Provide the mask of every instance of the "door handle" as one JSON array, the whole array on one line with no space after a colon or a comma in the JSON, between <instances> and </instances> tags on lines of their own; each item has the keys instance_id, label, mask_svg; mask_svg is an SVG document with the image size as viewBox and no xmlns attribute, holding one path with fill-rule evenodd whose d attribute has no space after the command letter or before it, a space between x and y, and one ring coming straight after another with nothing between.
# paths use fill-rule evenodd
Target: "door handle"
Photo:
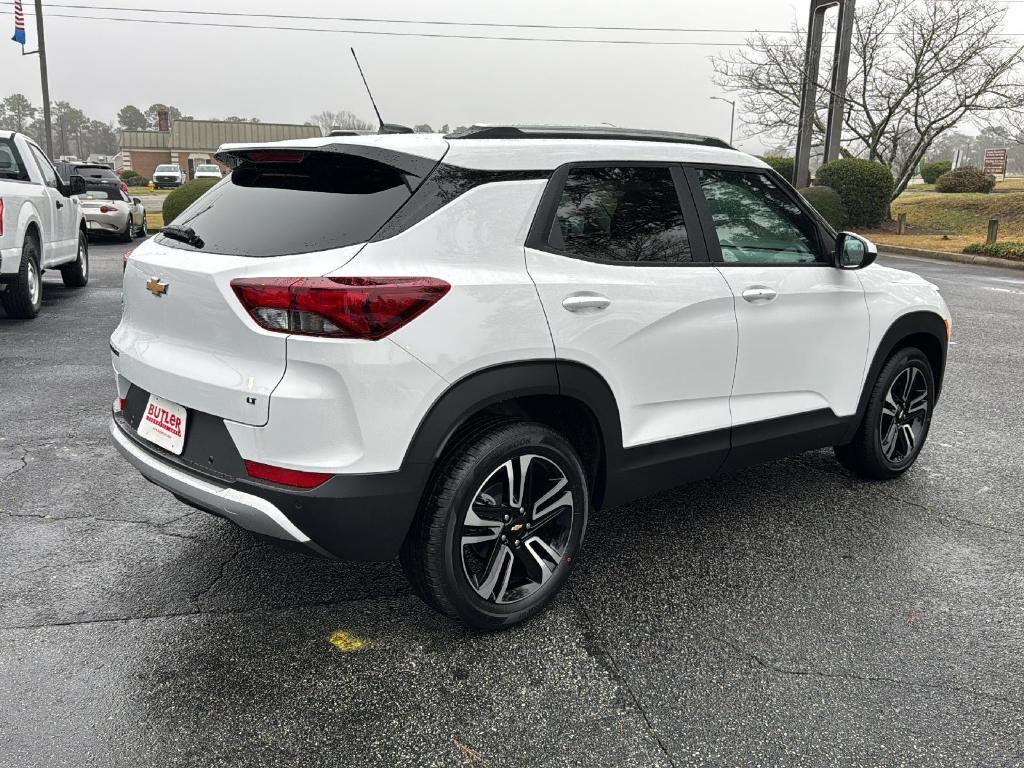
<instances>
[{"instance_id":1,"label":"door handle","mask_svg":"<svg viewBox=\"0 0 1024 768\"><path fill-rule=\"evenodd\" d=\"M755 286L745 289L741 294L743 299L751 303L766 303L775 299L777 295L776 290L763 286Z\"/></svg>"},{"instance_id":2,"label":"door handle","mask_svg":"<svg viewBox=\"0 0 1024 768\"><path fill-rule=\"evenodd\" d=\"M588 310L602 310L609 306L612 300L602 295L593 293L572 295L563 299L562 304L563 308L571 312L576 312Z\"/></svg>"},{"instance_id":3,"label":"door handle","mask_svg":"<svg viewBox=\"0 0 1024 768\"><path fill-rule=\"evenodd\" d=\"M58 201L55 201L56 208L60 209L64 207L64 205L61 201L57 200Z\"/></svg>"}]
</instances>

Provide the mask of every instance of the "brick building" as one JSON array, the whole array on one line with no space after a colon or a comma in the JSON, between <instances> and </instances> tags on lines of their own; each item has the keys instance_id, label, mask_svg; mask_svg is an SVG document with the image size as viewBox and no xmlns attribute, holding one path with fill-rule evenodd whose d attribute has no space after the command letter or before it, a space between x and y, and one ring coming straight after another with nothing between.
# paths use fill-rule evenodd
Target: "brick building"
<instances>
[{"instance_id":1,"label":"brick building","mask_svg":"<svg viewBox=\"0 0 1024 768\"><path fill-rule=\"evenodd\" d=\"M165 114L161 114L160 130L122 130L120 134L118 170L129 167L150 180L157 165L167 163L177 163L192 177L196 165L215 163L227 170L212 157L223 143L266 142L322 136L319 127L294 124L231 122L204 120L180 120L170 123Z\"/></svg>"}]
</instances>

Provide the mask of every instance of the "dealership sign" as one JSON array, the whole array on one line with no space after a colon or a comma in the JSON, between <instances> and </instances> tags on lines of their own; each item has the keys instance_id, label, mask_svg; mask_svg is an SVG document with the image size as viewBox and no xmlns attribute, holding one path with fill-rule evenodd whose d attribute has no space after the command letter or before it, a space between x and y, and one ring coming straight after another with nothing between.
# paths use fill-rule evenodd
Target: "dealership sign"
<instances>
[{"instance_id":1,"label":"dealership sign","mask_svg":"<svg viewBox=\"0 0 1024 768\"><path fill-rule=\"evenodd\" d=\"M1005 176L1007 164L1007 149L1003 148L1001 149L986 149L984 153L984 165L983 170L986 175L1000 175Z\"/></svg>"}]
</instances>

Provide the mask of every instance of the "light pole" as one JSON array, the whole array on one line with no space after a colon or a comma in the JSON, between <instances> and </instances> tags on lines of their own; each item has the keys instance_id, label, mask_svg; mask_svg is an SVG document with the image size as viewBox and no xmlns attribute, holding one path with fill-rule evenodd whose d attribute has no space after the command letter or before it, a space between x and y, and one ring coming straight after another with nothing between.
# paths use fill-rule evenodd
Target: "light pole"
<instances>
[{"instance_id":1,"label":"light pole","mask_svg":"<svg viewBox=\"0 0 1024 768\"><path fill-rule=\"evenodd\" d=\"M731 105L730 135L729 144L733 145L736 101L714 96L709 99L722 101Z\"/></svg>"}]
</instances>

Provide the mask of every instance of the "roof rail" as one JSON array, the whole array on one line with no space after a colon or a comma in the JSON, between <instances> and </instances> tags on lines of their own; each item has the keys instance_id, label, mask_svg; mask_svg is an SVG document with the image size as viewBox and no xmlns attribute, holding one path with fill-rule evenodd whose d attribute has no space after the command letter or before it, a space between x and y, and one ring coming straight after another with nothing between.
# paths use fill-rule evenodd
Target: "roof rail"
<instances>
[{"instance_id":1,"label":"roof rail","mask_svg":"<svg viewBox=\"0 0 1024 768\"><path fill-rule=\"evenodd\" d=\"M676 132L645 129L633 129L599 126L500 125L475 125L448 134L443 138L450 139L570 139L647 141L701 145L706 146L733 149L731 145L719 138Z\"/></svg>"}]
</instances>

